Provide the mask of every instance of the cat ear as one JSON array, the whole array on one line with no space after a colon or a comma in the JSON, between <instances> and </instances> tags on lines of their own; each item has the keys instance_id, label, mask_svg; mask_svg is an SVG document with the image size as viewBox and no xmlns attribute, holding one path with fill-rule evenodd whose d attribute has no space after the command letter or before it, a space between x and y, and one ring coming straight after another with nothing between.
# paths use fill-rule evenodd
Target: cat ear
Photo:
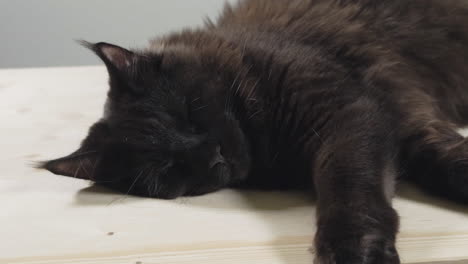
<instances>
[{"instance_id":1,"label":"cat ear","mask_svg":"<svg viewBox=\"0 0 468 264\"><path fill-rule=\"evenodd\" d=\"M72 177L82 179L94 179L93 175L98 156L97 152L84 152L80 153L78 151L68 156L57 159L44 162L36 166L41 169L45 169L55 174L60 175Z\"/></svg>"},{"instance_id":2,"label":"cat ear","mask_svg":"<svg viewBox=\"0 0 468 264\"><path fill-rule=\"evenodd\" d=\"M117 71L121 73L126 73L133 65L137 59L138 55L124 48L111 44L103 42L95 43L95 44L85 41L79 41L82 45L88 48L98 55L105 64L110 72Z\"/></svg>"}]
</instances>

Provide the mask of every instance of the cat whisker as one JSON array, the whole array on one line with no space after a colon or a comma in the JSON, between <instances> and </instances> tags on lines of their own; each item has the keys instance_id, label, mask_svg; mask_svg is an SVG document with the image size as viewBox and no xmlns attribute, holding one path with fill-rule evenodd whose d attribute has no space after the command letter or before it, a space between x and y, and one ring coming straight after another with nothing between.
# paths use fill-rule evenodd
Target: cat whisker
<instances>
[{"instance_id":1,"label":"cat whisker","mask_svg":"<svg viewBox=\"0 0 468 264\"><path fill-rule=\"evenodd\" d=\"M150 197L152 197L157 193L155 192L158 179L158 177L152 177L150 176L154 174L153 173L155 168L154 164L152 167L151 165L151 169L146 176L146 179L150 180L152 182L148 183L148 193Z\"/></svg>"},{"instance_id":2,"label":"cat whisker","mask_svg":"<svg viewBox=\"0 0 468 264\"><path fill-rule=\"evenodd\" d=\"M322 143L323 143L323 139L322 138L319 134L315 129L311 127L311 129L317 137L321 142Z\"/></svg>"},{"instance_id":3,"label":"cat whisker","mask_svg":"<svg viewBox=\"0 0 468 264\"><path fill-rule=\"evenodd\" d=\"M244 81L243 79L240 83L239 81L239 85L237 87L236 92L235 90L234 95L238 95L240 88L242 85Z\"/></svg>"},{"instance_id":4,"label":"cat whisker","mask_svg":"<svg viewBox=\"0 0 468 264\"><path fill-rule=\"evenodd\" d=\"M233 81L230 87L227 92L226 100L225 105L225 112L227 112L229 103L231 98L232 90L232 89L236 83L238 79L240 76L241 72L239 71Z\"/></svg>"},{"instance_id":5,"label":"cat whisker","mask_svg":"<svg viewBox=\"0 0 468 264\"><path fill-rule=\"evenodd\" d=\"M262 110L264 109L261 109L257 111L248 118L248 120L250 120L258 114L264 111Z\"/></svg>"},{"instance_id":6,"label":"cat whisker","mask_svg":"<svg viewBox=\"0 0 468 264\"><path fill-rule=\"evenodd\" d=\"M95 178L94 174L95 175L96 166L97 164L97 160L94 160L92 170L91 174L92 173L90 176L91 179Z\"/></svg>"},{"instance_id":7,"label":"cat whisker","mask_svg":"<svg viewBox=\"0 0 468 264\"><path fill-rule=\"evenodd\" d=\"M231 112L235 112L233 111L234 109L235 101L238 96L239 91L244 81L245 80L241 80L238 85L234 93L232 94L231 99L234 99L230 101L229 109L227 109Z\"/></svg>"},{"instance_id":8,"label":"cat whisker","mask_svg":"<svg viewBox=\"0 0 468 264\"><path fill-rule=\"evenodd\" d=\"M245 38L241 54L241 58L243 58L245 54L247 43L247 38Z\"/></svg>"},{"instance_id":9,"label":"cat whisker","mask_svg":"<svg viewBox=\"0 0 468 264\"><path fill-rule=\"evenodd\" d=\"M203 106L202 106L195 109L192 111L195 112L201 110L209 106L208 104Z\"/></svg>"},{"instance_id":10,"label":"cat whisker","mask_svg":"<svg viewBox=\"0 0 468 264\"><path fill-rule=\"evenodd\" d=\"M251 98L254 93L255 92L260 81L260 79L257 79L253 86L251 87L249 92L247 96L247 100L251 100Z\"/></svg>"},{"instance_id":11,"label":"cat whisker","mask_svg":"<svg viewBox=\"0 0 468 264\"><path fill-rule=\"evenodd\" d=\"M142 169L133 182L130 186L126 194L127 195L129 194L134 187L136 183L140 178L143 174L143 173L148 167L149 166L145 167L146 168Z\"/></svg>"},{"instance_id":12,"label":"cat whisker","mask_svg":"<svg viewBox=\"0 0 468 264\"><path fill-rule=\"evenodd\" d=\"M130 186L128 190L123 197L119 197L116 199L112 201L108 204L108 206L113 204L113 203L118 201L122 201L128 197L132 189L133 189L137 182L139 180L143 173L148 167L147 165L146 167L141 170L135 178L133 182Z\"/></svg>"},{"instance_id":13,"label":"cat whisker","mask_svg":"<svg viewBox=\"0 0 468 264\"><path fill-rule=\"evenodd\" d=\"M248 79L246 82L246 79L243 79L239 84L235 92L233 97L234 99L238 98L238 96L243 94L245 90L245 87L248 81ZM236 102L233 100L231 103L230 108L230 112L236 113L236 109L234 109L236 105ZM246 77L247 79L247 77L253 66L254 65L250 65L244 74Z\"/></svg>"},{"instance_id":14,"label":"cat whisker","mask_svg":"<svg viewBox=\"0 0 468 264\"><path fill-rule=\"evenodd\" d=\"M83 164L81 159L79 159L79 165L75 171L73 177L76 178L78 177L78 174L79 170L83 168Z\"/></svg>"}]
</instances>

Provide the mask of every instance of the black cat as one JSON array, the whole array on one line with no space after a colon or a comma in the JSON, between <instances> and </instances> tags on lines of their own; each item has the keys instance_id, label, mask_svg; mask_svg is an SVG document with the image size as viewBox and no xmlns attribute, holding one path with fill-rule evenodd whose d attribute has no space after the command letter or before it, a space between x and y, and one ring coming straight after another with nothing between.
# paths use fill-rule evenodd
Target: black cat
<instances>
[{"instance_id":1,"label":"black cat","mask_svg":"<svg viewBox=\"0 0 468 264\"><path fill-rule=\"evenodd\" d=\"M185 195L199 195L227 187L273 188L314 190L318 199L318 231L315 238L317 264L365 263L380 264L400 263L394 246L398 225L398 215L390 205L397 177L406 177L432 192L463 203L468 203L468 142L456 132L456 128L468 124L468 10L461 0L246 0L233 7L227 6L217 23L208 21L203 28L183 31L153 41L145 51L132 51L107 43L87 44L106 64L110 77L110 88L103 118L93 125L79 149L69 156L46 162L41 166L53 173L85 179L131 194L170 199Z\"/></svg>"}]
</instances>

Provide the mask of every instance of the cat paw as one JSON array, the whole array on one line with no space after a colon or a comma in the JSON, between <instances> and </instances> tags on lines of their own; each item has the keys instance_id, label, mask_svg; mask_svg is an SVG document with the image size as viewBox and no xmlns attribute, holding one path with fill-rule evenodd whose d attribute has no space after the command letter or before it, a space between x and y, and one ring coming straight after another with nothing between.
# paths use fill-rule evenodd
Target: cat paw
<instances>
[{"instance_id":1,"label":"cat paw","mask_svg":"<svg viewBox=\"0 0 468 264\"><path fill-rule=\"evenodd\" d=\"M400 260L397 252L395 248L395 243L392 237L388 238L384 235L377 232L371 233L370 232L364 235L343 235L338 234L324 235L318 233L316 239L316 257L313 264L400 264Z\"/></svg>"}]
</instances>

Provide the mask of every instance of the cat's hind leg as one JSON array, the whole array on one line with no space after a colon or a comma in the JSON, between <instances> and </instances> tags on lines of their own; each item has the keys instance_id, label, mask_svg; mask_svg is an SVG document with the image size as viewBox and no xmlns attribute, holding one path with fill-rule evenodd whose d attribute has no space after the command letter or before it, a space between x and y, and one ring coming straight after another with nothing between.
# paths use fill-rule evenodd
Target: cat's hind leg
<instances>
[{"instance_id":1,"label":"cat's hind leg","mask_svg":"<svg viewBox=\"0 0 468 264\"><path fill-rule=\"evenodd\" d=\"M398 228L398 217L391 205L392 192L396 171L396 159L398 152L398 138L395 131L395 120L378 104L367 99L361 99L336 114L326 130L328 134L323 136L323 141L314 161L314 182L317 195L317 204L318 228L315 239L316 264L396 264L400 263L398 255L395 249L395 239Z\"/></svg>"},{"instance_id":2,"label":"cat's hind leg","mask_svg":"<svg viewBox=\"0 0 468 264\"><path fill-rule=\"evenodd\" d=\"M468 140L457 132L457 127L448 122L433 120L429 122L422 123L407 137L403 141L403 145L402 159L403 169L407 171L407 177L430 192L444 197L464 203L468 203Z\"/></svg>"}]
</instances>

